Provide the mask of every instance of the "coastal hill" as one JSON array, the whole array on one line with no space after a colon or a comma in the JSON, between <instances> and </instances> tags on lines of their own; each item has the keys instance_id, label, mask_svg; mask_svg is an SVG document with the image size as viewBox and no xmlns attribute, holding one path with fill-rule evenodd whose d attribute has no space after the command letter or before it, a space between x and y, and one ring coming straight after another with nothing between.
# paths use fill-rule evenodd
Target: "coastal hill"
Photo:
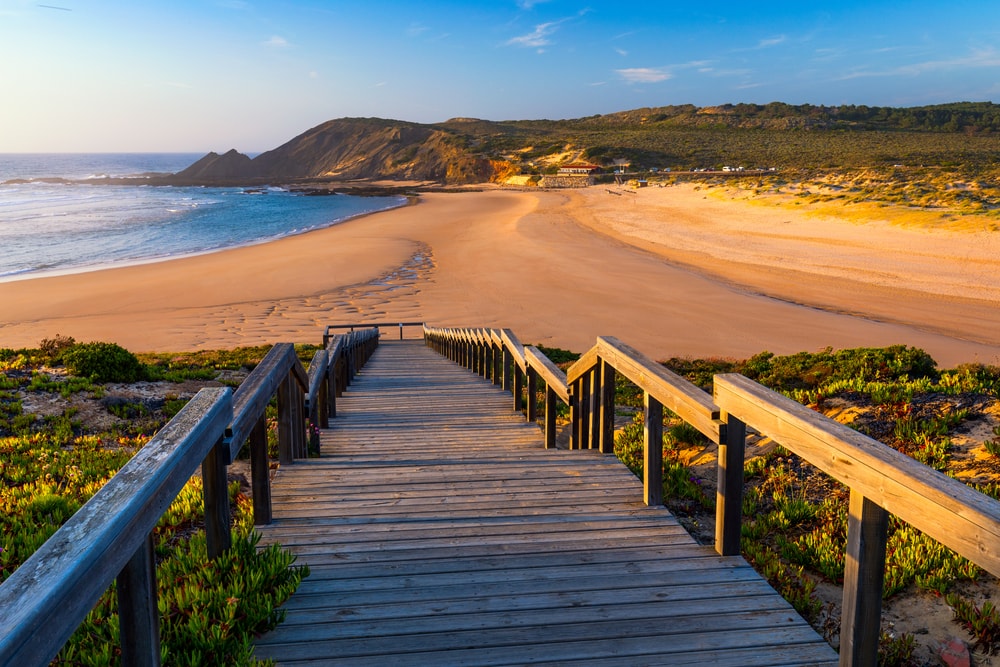
<instances>
[{"instance_id":1,"label":"coastal hill","mask_svg":"<svg viewBox=\"0 0 1000 667\"><path fill-rule=\"evenodd\" d=\"M626 163L634 170L655 169L691 170L733 165L750 167L841 168L895 165L961 166L972 169L992 165L1000 146L1000 105L968 102L911 108L772 104L732 104L710 107L683 105L638 109L576 119L502 121L456 118L440 123L428 124L373 118L345 118L328 121L253 159L234 150L221 155L211 153L169 179L177 183L221 183L339 181L363 179L429 181L452 185L501 180L514 173L539 174L555 172L559 166L580 160L602 166Z\"/></svg>"}]
</instances>

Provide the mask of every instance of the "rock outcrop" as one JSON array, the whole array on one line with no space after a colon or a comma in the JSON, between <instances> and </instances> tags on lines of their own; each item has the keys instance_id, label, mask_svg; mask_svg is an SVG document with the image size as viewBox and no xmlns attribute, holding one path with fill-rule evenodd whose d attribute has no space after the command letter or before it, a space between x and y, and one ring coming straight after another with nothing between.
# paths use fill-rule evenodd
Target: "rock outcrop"
<instances>
[{"instance_id":1,"label":"rock outcrop","mask_svg":"<svg viewBox=\"0 0 1000 667\"><path fill-rule=\"evenodd\" d=\"M493 169L490 161L473 155L465 148L463 138L455 132L435 126L389 120L345 118L329 121L311 129L272 150L251 158L232 150L220 156L212 152L175 176L178 180L210 182L271 180L280 181L378 179L432 181L450 184L461 184L489 181Z\"/></svg>"}]
</instances>

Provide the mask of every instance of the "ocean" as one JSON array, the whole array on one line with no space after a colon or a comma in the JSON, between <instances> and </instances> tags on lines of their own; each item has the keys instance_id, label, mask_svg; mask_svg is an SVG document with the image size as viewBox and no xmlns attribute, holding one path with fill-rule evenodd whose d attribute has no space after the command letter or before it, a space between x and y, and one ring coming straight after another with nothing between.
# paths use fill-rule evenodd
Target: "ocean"
<instances>
[{"instance_id":1,"label":"ocean","mask_svg":"<svg viewBox=\"0 0 1000 667\"><path fill-rule=\"evenodd\" d=\"M202 154L165 153L161 154L0 154L0 282L161 260L257 243L332 225L359 215L404 205L405 197L304 196L278 188L198 187L176 187L87 183L95 179L180 171L200 158Z\"/></svg>"}]
</instances>

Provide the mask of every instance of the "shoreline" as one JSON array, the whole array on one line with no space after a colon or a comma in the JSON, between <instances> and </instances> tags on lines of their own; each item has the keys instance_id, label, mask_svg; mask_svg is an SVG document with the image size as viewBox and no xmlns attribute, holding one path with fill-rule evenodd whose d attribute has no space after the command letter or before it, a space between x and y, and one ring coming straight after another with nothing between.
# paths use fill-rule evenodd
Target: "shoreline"
<instances>
[{"instance_id":1,"label":"shoreline","mask_svg":"<svg viewBox=\"0 0 1000 667\"><path fill-rule=\"evenodd\" d=\"M747 357L766 350L780 355L821 349L905 344L926 349L945 369L968 361L1000 365L1000 310L988 302L915 292L909 296L860 273L852 284L831 276L790 274L781 261L730 262L721 268L712 257L680 246L685 237L713 241L705 231L720 223L716 211L685 190L663 189L664 201L632 200L606 206L592 200L603 191L512 191L496 188L477 192L425 193L416 202L277 240L185 258L70 275L0 282L0 347L32 347L57 334L88 340L114 341L134 351L176 351L289 341L319 341L325 323L424 321L437 326L509 327L527 344L542 344L583 351L600 335L613 335L653 357ZM759 207L726 201L718 205L745 228L732 236L730 248L746 248L785 224L760 218ZM967 317L982 341L962 340L962 327L941 325L952 313ZM646 227L615 230L631 217ZM822 260L823 243L809 247ZM865 230L852 223L852 231L863 239ZM671 206L688 218L663 212ZM746 223L757 209L758 222Z\"/></svg>"},{"instance_id":2,"label":"shoreline","mask_svg":"<svg viewBox=\"0 0 1000 667\"><path fill-rule=\"evenodd\" d=\"M295 230L276 236L268 237L229 246L180 254L146 258L52 270L39 270L31 269L8 274L0 274L0 284L4 283L64 276L68 276L175 261L270 243L287 238L323 230L356 219L415 204L417 197L401 194L397 194L403 201L397 205L387 208L350 215L322 225L300 230ZM150 186L154 187L174 187L172 186ZM340 194L331 192L329 196ZM300 196L312 196L304 193Z\"/></svg>"}]
</instances>

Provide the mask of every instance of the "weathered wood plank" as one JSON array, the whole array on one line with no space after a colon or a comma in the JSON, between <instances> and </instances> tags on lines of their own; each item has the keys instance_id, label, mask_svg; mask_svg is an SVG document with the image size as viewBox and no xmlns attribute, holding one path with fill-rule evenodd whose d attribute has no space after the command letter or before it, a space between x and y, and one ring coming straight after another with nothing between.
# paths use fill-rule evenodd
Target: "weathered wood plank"
<instances>
[{"instance_id":1,"label":"weathered wood plank","mask_svg":"<svg viewBox=\"0 0 1000 667\"><path fill-rule=\"evenodd\" d=\"M3 631L0 635L0 665L38 665L51 661L80 622L145 541L167 507L222 436L232 416L232 399L228 388L212 388L202 390L38 550L11 574L0 589L0 608L3 614Z\"/></svg>"},{"instance_id":2,"label":"weathered wood plank","mask_svg":"<svg viewBox=\"0 0 1000 667\"><path fill-rule=\"evenodd\" d=\"M724 410L739 415L747 425L767 435L876 504L996 575L1000 575L1000 502L858 432L825 417L740 375L726 374L715 377L715 399Z\"/></svg>"},{"instance_id":3,"label":"weathered wood plank","mask_svg":"<svg viewBox=\"0 0 1000 667\"><path fill-rule=\"evenodd\" d=\"M714 405L710 396L688 381L633 348L612 337L599 337L595 348L598 355L645 392L652 394L662 405L675 413L715 442L719 442L721 429L720 410Z\"/></svg>"},{"instance_id":4,"label":"weathered wood plank","mask_svg":"<svg viewBox=\"0 0 1000 667\"><path fill-rule=\"evenodd\" d=\"M541 431L511 411L509 394L438 355L430 348L384 343L338 406L338 418L321 437L323 456L279 470L273 490L274 522L261 528L265 541L283 541L313 571L286 605L287 622L257 641L257 657L273 657L281 664L503 665L623 660L623 664L691 664L700 656L734 664L781 664L785 658L832 665L837 656L740 557L720 557L709 547L697 545L665 508L644 506L642 484L616 460L592 451L546 451ZM493 344L493 331L470 333ZM533 370L531 348L524 350L529 370ZM596 394L593 407L603 407L604 395ZM497 335L507 350L508 339L501 330Z\"/></svg>"}]
</instances>

